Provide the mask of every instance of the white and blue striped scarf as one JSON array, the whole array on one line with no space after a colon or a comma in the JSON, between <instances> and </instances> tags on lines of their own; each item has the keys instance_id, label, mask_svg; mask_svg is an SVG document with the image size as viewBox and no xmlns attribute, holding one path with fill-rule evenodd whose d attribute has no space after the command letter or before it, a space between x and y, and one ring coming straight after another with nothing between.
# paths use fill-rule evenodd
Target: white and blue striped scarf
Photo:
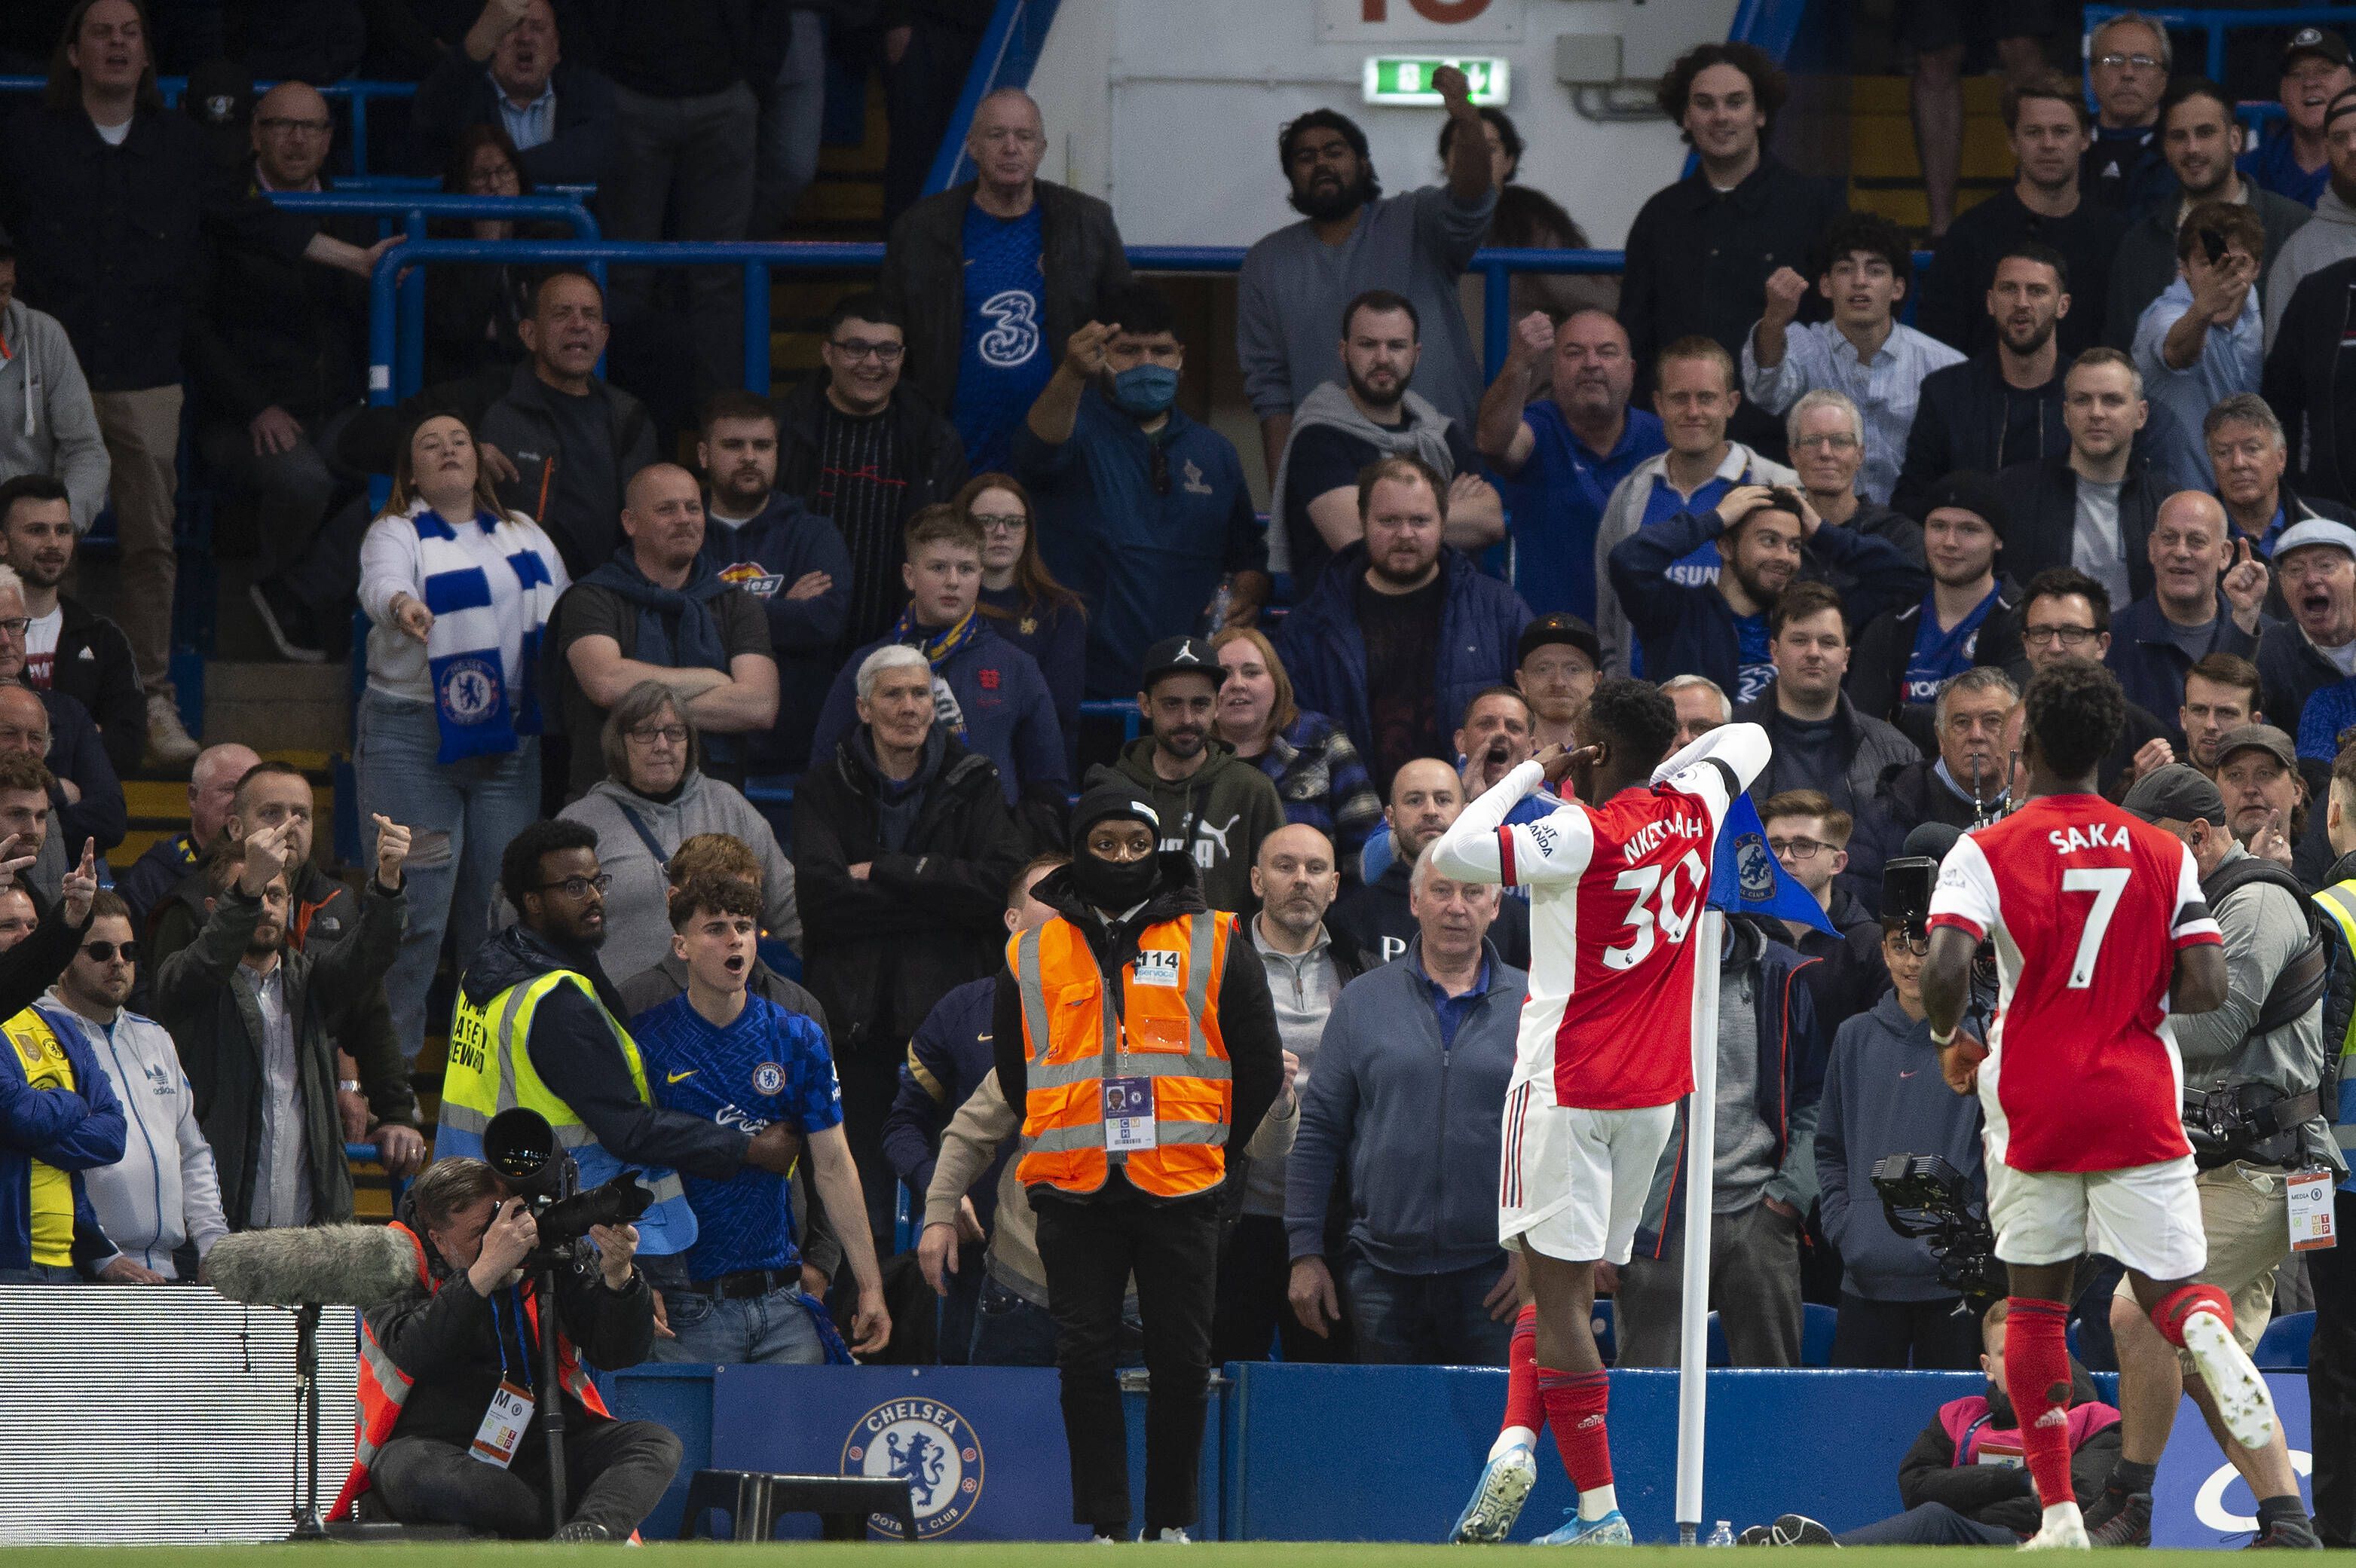
<instances>
[{"instance_id":1,"label":"white and blue striped scarf","mask_svg":"<svg viewBox=\"0 0 2356 1568\"><path fill-rule=\"evenodd\" d=\"M503 606L495 593L490 574L464 546L453 527L420 499L408 515L418 535L421 599L434 618L427 637L428 662L441 741L436 760L445 764L471 756L513 752L521 735L537 735L542 727L536 686L542 635L558 595L544 545L513 521L479 510L468 525L491 538L500 549L519 596ZM522 616L521 645L515 689L509 690L503 662L503 616Z\"/></svg>"}]
</instances>

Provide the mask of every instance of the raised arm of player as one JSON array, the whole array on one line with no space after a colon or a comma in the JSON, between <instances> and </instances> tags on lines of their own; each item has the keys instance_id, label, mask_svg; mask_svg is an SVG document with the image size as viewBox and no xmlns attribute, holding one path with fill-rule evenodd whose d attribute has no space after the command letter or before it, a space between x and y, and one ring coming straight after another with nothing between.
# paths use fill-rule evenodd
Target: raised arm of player
<instances>
[{"instance_id":1,"label":"raised arm of player","mask_svg":"<svg viewBox=\"0 0 2356 1568\"><path fill-rule=\"evenodd\" d=\"M1533 760L1522 763L1464 807L1453 823L1433 845L1434 868L1442 875L1455 880L1488 883L1511 882L1499 833L1507 814L1542 783L1545 770L1539 762ZM1587 835L1585 814L1573 805L1556 816L1577 816L1579 834Z\"/></svg>"},{"instance_id":2,"label":"raised arm of player","mask_svg":"<svg viewBox=\"0 0 2356 1568\"><path fill-rule=\"evenodd\" d=\"M1754 722L1724 724L1701 735L1663 762L1653 773L1652 781L1655 785L1666 784L1710 800L1714 818L1721 818L1734 798L1745 792L1771 760L1772 744L1764 729Z\"/></svg>"},{"instance_id":3,"label":"raised arm of player","mask_svg":"<svg viewBox=\"0 0 2356 1568\"><path fill-rule=\"evenodd\" d=\"M2174 951L2169 1006L2173 1013L2196 1014L2212 1011L2223 1006L2229 996L2229 971L2221 930L2207 905L2190 848L2182 848L2175 912L2169 929Z\"/></svg>"}]
</instances>

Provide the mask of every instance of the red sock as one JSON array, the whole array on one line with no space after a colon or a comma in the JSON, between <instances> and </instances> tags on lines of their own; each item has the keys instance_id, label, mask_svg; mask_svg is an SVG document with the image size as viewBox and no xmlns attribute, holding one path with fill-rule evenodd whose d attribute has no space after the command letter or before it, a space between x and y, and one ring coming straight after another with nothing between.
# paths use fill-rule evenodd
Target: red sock
<instances>
[{"instance_id":1,"label":"red sock","mask_svg":"<svg viewBox=\"0 0 2356 1568\"><path fill-rule=\"evenodd\" d=\"M2180 1349L2184 1348L2183 1322L2193 1311L2203 1310L2216 1314L2230 1331L2234 1324L2230 1297L2214 1285L2192 1284L2169 1294L2151 1309L2150 1318L2160 1334L2172 1346Z\"/></svg>"},{"instance_id":2,"label":"red sock","mask_svg":"<svg viewBox=\"0 0 2356 1568\"><path fill-rule=\"evenodd\" d=\"M2007 1390L2015 1408L2025 1454L2041 1503L2048 1507L2074 1499L2067 1413L2071 1386L2066 1335L2067 1307L2062 1302L2009 1297L2005 1342Z\"/></svg>"},{"instance_id":3,"label":"red sock","mask_svg":"<svg viewBox=\"0 0 2356 1568\"><path fill-rule=\"evenodd\" d=\"M1535 1360L1537 1308L1526 1305L1517 1317L1509 1350L1507 1403L1500 1430L1518 1426L1536 1432L1546 1427L1546 1413L1540 1395Z\"/></svg>"},{"instance_id":4,"label":"red sock","mask_svg":"<svg viewBox=\"0 0 2356 1568\"><path fill-rule=\"evenodd\" d=\"M1608 1373L1602 1370L1583 1373L1572 1373L1536 1368L1536 1382L1568 1474L1580 1492L1612 1484L1612 1477L1606 1417L1609 1392Z\"/></svg>"}]
</instances>

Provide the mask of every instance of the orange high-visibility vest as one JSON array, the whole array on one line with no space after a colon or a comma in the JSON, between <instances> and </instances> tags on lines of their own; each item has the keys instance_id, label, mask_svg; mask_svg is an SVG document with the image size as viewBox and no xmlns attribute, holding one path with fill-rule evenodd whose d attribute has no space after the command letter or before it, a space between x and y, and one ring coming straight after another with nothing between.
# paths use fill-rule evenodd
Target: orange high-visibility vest
<instances>
[{"instance_id":1,"label":"orange high-visibility vest","mask_svg":"<svg viewBox=\"0 0 2356 1568\"><path fill-rule=\"evenodd\" d=\"M384 1444L391 1438L414 1381L381 1349L364 1317L360 1329L358 1388L360 1413L355 1461L328 1516L331 1523L352 1520L358 1499L372 1486L369 1469ZM560 1334L558 1343L559 1382L588 1410L600 1416L610 1414L596 1389L581 1366L577 1350L568 1337ZM389 1228L408 1238L416 1250L419 1284L429 1292L438 1288L427 1268L423 1240L397 1221ZM526 1288L522 1299L536 1336L538 1328L536 1294Z\"/></svg>"},{"instance_id":2,"label":"orange high-visibility vest","mask_svg":"<svg viewBox=\"0 0 2356 1568\"><path fill-rule=\"evenodd\" d=\"M1006 954L1022 997L1027 1088L1017 1180L1081 1194L1102 1189L1113 1161L1122 1162L1129 1182L1150 1195L1181 1198L1219 1184L1232 1110L1231 1070L1215 1004L1238 918L1227 912L1204 912L1153 923L1139 937L1139 957L1122 969L1117 1007L1107 1008L1104 977L1083 933L1063 918L1011 939ZM1103 1083L1112 1077L1151 1081L1155 1148L1107 1153Z\"/></svg>"}]
</instances>

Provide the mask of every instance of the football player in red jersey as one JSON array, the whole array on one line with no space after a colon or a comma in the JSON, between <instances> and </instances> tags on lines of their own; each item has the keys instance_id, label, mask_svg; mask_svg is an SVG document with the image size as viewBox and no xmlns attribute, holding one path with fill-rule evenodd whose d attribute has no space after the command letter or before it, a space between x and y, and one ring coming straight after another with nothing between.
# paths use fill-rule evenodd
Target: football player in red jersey
<instances>
[{"instance_id":1,"label":"football player in red jersey","mask_svg":"<svg viewBox=\"0 0 2356 1568\"><path fill-rule=\"evenodd\" d=\"M2093 1544L2072 1492L2066 1418L2070 1378L2065 1330L2073 1267L2089 1246L2125 1264L2136 1298L2166 1339L2190 1353L2235 1439L2254 1449L2269 1441L2275 1415L2263 1381L2231 1334L2231 1302L2222 1290L2191 1282L2207 1262L2192 1155L2180 1121L2182 1071L2168 1026L2169 1012L2210 1012L2225 1001L2228 966L2189 850L2179 839L2100 798L2094 774L2125 724L2126 699L2115 677L2101 665L2075 657L2050 663L2032 678L2023 700L2028 802L2004 820L1965 836L1945 857L1930 910L1931 946L1922 978L1924 1007L1954 1084L1976 1084L1985 1113L1989 1216L2011 1284L2004 1360L2044 1520L2029 1548L2083 1548ZM1997 1008L1986 1047L1959 1035L1976 950L1992 941L2000 978ZM2136 1522L2123 1512L2095 1534L2129 1539ZM2123 1391L2122 1407L2138 1408L2134 1391Z\"/></svg>"},{"instance_id":2,"label":"football player in red jersey","mask_svg":"<svg viewBox=\"0 0 2356 1568\"><path fill-rule=\"evenodd\" d=\"M1707 898L1715 837L1726 811L1767 763L1770 743L1757 724L1716 728L1665 761L1678 725L1672 700L1642 680L1600 681L1576 723L1577 751L1551 746L1472 801L1429 851L1440 875L1528 888L1531 900L1531 987L1520 1017L1517 1067L1507 1096L1500 1189L1500 1240L1521 1252L1536 1305L1534 1333L1516 1327L1505 1429L1452 1536L1459 1541L1503 1541L1536 1477L1531 1450L1539 1422L1550 1426L1580 1499L1576 1515L1540 1544L1629 1544L1632 1536L1615 1500L1606 1426L1609 1383L1590 1327L1597 1262L1625 1263L1679 1099L1691 1092L1695 954L1686 939ZM1578 797L1532 823L1507 823L1507 815L1539 786L1570 777Z\"/></svg>"}]
</instances>

